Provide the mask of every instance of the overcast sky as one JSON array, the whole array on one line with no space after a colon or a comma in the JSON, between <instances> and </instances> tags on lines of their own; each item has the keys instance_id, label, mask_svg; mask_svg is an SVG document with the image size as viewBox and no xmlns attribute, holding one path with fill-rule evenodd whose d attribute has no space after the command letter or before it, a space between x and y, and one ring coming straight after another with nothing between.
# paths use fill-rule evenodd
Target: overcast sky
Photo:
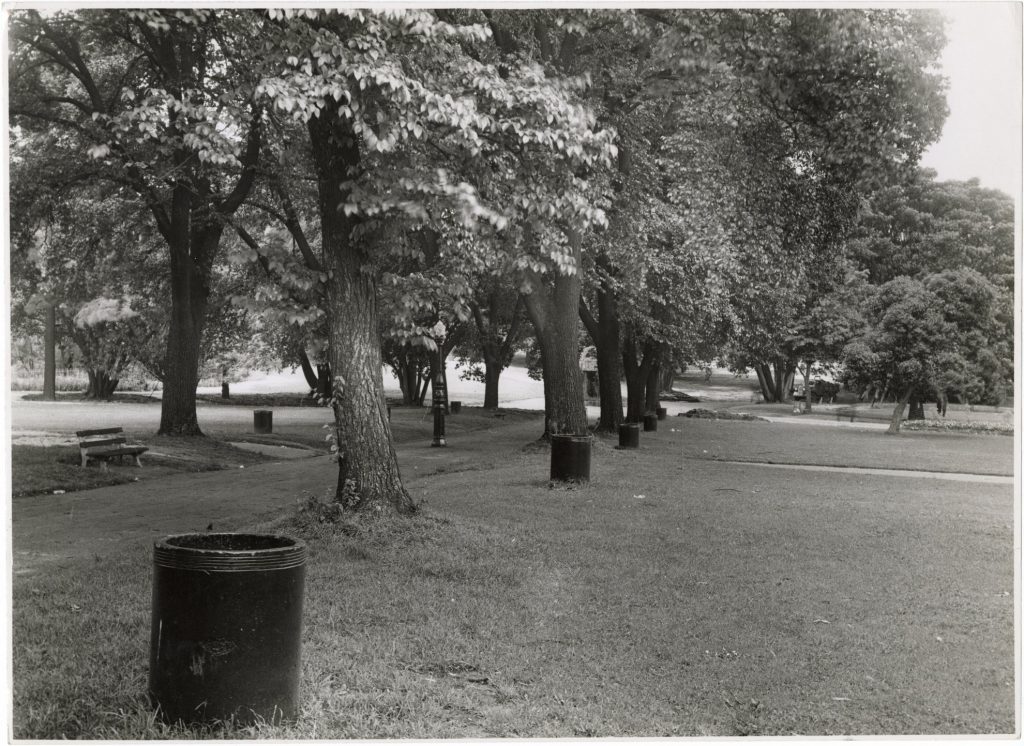
<instances>
[{"instance_id":1,"label":"overcast sky","mask_svg":"<svg viewBox=\"0 0 1024 746\"><path fill-rule=\"evenodd\" d=\"M940 140L926 152L920 163L936 170L940 179L964 180L977 176L983 186L998 188L1013 196L1020 195L1022 166L1021 61L1021 5L1013 2L965 2L944 4L939 7L947 18L946 30L948 43L943 56L943 69L950 82L947 97L950 112Z\"/></svg>"}]
</instances>

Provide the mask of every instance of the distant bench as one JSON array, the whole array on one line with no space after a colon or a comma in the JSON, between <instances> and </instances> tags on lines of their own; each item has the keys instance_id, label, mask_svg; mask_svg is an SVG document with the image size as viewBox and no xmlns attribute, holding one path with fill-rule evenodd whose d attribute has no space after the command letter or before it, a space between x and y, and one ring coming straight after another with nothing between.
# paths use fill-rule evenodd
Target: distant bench
<instances>
[{"instance_id":1,"label":"distant bench","mask_svg":"<svg viewBox=\"0 0 1024 746\"><path fill-rule=\"evenodd\" d=\"M86 467L90 459L99 461L104 469L110 459L116 458L120 461L126 456L131 456L138 467L142 466L139 456L149 450L148 447L137 445L127 445L122 427L77 431L81 457L81 466Z\"/></svg>"}]
</instances>

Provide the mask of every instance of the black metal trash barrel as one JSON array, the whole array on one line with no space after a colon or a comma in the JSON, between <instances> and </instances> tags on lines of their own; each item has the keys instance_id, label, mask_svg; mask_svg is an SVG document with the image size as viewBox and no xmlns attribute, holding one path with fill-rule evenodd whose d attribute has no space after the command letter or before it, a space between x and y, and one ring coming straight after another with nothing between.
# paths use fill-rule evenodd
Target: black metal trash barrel
<instances>
[{"instance_id":1,"label":"black metal trash barrel","mask_svg":"<svg viewBox=\"0 0 1024 746\"><path fill-rule=\"evenodd\" d=\"M269 410L254 410L254 432L257 434L271 434L273 429L272 418L273 412Z\"/></svg>"},{"instance_id":2,"label":"black metal trash barrel","mask_svg":"<svg viewBox=\"0 0 1024 746\"><path fill-rule=\"evenodd\" d=\"M643 418L643 428L645 432L656 431L657 427L658 418L656 414L645 414Z\"/></svg>"},{"instance_id":3,"label":"black metal trash barrel","mask_svg":"<svg viewBox=\"0 0 1024 746\"><path fill-rule=\"evenodd\" d=\"M550 436L551 446L550 480L555 481L580 482L589 481L591 457L592 437L564 434L554 434Z\"/></svg>"},{"instance_id":4,"label":"black metal trash barrel","mask_svg":"<svg viewBox=\"0 0 1024 746\"><path fill-rule=\"evenodd\" d=\"M665 420L667 417L667 408L661 407L657 407L656 410L657 420Z\"/></svg>"},{"instance_id":5,"label":"black metal trash barrel","mask_svg":"<svg viewBox=\"0 0 1024 746\"><path fill-rule=\"evenodd\" d=\"M640 425L637 423L625 423L619 425L619 447L625 449L634 448L639 448L640 430Z\"/></svg>"},{"instance_id":6,"label":"black metal trash barrel","mask_svg":"<svg viewBox=\"0 0 1024 746\"><path fill-rule=\"evenodd\" d=\"M449 404L449 409L451 414L458 414L461 410L461 401L451 401Z\"/></svg>"},{"instance_id":7,"label":"black metal trash barrel","mask_svg":"<svg viewBox=\"0 0 1024 746\"><path fill-rule=\"evenodd\" d=\"M276 723L297 717L306 547L301 540L279 535L215 533L169 536L155 543L149 683L150 699L164 721L186 723L233 719L240 724L251 724L258 719Z\"/></svg>"}]
</instances>

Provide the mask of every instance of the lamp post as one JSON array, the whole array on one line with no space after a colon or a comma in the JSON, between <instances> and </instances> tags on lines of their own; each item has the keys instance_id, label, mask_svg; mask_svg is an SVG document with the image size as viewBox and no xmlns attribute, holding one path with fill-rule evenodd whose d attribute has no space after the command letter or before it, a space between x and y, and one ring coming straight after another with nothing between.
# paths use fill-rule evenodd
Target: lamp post
<instances>
[{"instance_id":1,"label":"lamp post","mask_svg":"<svg viewBox=\"0 0 1024 746\"><path fill-rule=\"evenodd\" d=\"M446 333L446 326L441 320L431 330L437 349L437 362L434 379L432 383L432 405L434 418L432 447L446 447L444 416L447 404L447 394L443 372L444 360L442 349Z\"/></svg>"}]
</instances>

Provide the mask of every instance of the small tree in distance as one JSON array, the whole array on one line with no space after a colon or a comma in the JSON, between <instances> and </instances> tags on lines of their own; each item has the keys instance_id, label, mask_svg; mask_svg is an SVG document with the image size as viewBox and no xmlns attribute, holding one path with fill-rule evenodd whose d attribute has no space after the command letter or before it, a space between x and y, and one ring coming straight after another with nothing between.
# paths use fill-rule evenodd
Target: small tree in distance
<instances>
[{"instance_id":1,"label":"small tree in distance","mask_svg":"<svg viewBox=\"0 0 1024 746\"><path fill-rule=\"evenodd\" d=\"M887 433L899 434L903 413L912 396L935 390L941 372L952 367L956 352L957 327L944 317L942 300L920 281L905 277L899 277L882 285L866 304L867 330L846 347L844 353L845 375L847 382L862 388L870 385L893 393L897 401Z\"/></svg>"}]
</instances>

